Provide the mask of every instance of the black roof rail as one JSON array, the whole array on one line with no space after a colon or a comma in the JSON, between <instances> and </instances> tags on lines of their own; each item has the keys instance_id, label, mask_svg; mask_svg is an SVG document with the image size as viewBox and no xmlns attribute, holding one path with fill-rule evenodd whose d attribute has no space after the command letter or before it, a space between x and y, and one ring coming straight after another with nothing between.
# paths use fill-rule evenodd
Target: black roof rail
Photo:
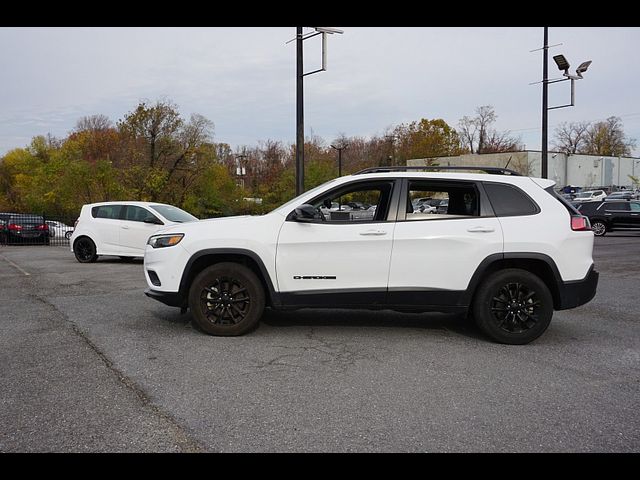
<instances>
[{"instance_id":1,"label":"black roof rail","mask_svg":"<svg viewBox=\"0 0 640 480\"><path fill-rule=\"evenodd\" d=\"M394 167L389 166L385 167L370 167L354 173L354 175L369 173L375 173L401 171L418 171L425 170L429 171L440 170L476 170L491 174L521 176L521 174L512 170L499 167L467 166L392 166Z\"/></svg>"}]
</instances>

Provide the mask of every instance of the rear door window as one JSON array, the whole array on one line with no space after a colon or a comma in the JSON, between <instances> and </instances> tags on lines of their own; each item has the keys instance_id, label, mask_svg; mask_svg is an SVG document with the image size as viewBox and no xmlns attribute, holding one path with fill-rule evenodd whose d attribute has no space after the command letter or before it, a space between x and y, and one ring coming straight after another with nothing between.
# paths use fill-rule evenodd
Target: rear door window
<instances>
[{"instance_id":1,"label":"rear door window","mask_svg":"<svg viewBox=\"0 0 640 480\"><path fill-rule=\"evenodd\" d=\"M468 182L445 182L429 180L408 180L408 195L406 199L406 214L405 219L409 221L467 217L473 217L480 216L481 212L480 197L475 184Z\"/></svg>"}]
</instances>

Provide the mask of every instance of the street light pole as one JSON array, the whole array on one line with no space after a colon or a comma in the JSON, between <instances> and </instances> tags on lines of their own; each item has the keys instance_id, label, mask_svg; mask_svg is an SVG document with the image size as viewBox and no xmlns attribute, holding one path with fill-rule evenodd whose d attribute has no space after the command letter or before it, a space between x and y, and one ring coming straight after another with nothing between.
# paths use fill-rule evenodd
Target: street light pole
<instances>
[{"instance_id":1,"label":"street light pole","mask_svg":"<svg viewBox=\"0 0 640 480\"><path fill-rule=\"evenodd\" d=\"M541 148L542 152L541 164L541 177L546 179L548 176L548 48L548 27L544 27L543 65L542 96L542 144Z\"/></svg>"},{"instance_id":2,"label":"street light pole","mask_svg":"<svg viewBox=\"0 0 640 480\"><path fill-rule=\"evenodd\" d=\"M303 93L303 40L302 27L297 27L296 38L296 123L296 197L304 192L304 116Z\"/></svg>"},{"instance_id":3,"label":"street light pole","mask_svg":"<svg viewBox=\"0 0 640 480\"><path fill-rule=\"evenodd\" d=\"M331 27L313 27L316 32L303 35L303 27L296 27L296 37L286 43L296 40L296 197L304 192L304 127L303 80L304 76L310 75L327 70L327 35L338 34L342 34L344 31ZM303 41L318 35L322 35L322 64L321 68L308 72L304 73L303 56Z\"/></svg>"},{"instance_id":4,"label":"street light pole","mask_svg":"<svg viewBox=\"0 0 640 480\"><path fill-rule=\"evenodd\" d=\"M333 145L330 146L338 151L338 177L342 177L342 150L346 149L349 146L346 144L340 145L342 146L337 147Z\"/></svg>"}]
</instances>

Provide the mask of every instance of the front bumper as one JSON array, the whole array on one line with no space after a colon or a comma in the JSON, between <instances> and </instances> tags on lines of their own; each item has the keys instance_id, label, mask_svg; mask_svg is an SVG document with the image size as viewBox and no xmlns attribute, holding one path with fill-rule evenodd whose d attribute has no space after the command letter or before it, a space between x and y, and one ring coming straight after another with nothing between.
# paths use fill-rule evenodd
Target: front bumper
<instances>
[{"instance_id":1,"label":"front bumper","mask_svg":"<svg viewBox=\"0 0 640 480\"><path fill-rule=\"evenodd\" d=\"M164 292L153 290L148 288L144 291L145 295L158 301L166 305L174 307L178 307L182 308L186 307L186 298L179 293L175 292Z\"/></svg>"},{"instance_id":2,"label":"front bumper","mask_svg":"<svg viewBox=\"0 0 640 480\"><path fill-rule=\"evenodd\" d=\"M594 270L593 264L584 279L576 281L561 283L559 291L559 305L557 310L563 310L573 308L587 303L595 297L599 277L599 273Z\"/></svg>"}]
</instances>

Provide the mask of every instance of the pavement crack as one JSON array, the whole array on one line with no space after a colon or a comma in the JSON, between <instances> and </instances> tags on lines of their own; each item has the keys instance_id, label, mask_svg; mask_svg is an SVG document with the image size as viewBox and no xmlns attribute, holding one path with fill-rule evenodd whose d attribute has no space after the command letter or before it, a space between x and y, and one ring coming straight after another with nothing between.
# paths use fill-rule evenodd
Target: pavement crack
<instances>
[{"instance_id":1,"label":"pavement crack","mask_svg":"<svg viewBox=\"0 0 640 480\"><path fill-rule=\"evenodd\" d=\"M64 320L65 324L69 326L75 335L79 337L98 357L109 371L113 373L120 383L124 385L127 389L134 393L144 407L151 411L154 415L162 419L170 426L175 442L182 453L198 453L208 450L189 435L184 427L171 415L152 402L152 401L143 389L123 372L117 368L113 362L100 349L68 316L57 308L58 307L46 299L35 295L28 295L32 298L57 312Z\"/></svg>"}]
</instances>

